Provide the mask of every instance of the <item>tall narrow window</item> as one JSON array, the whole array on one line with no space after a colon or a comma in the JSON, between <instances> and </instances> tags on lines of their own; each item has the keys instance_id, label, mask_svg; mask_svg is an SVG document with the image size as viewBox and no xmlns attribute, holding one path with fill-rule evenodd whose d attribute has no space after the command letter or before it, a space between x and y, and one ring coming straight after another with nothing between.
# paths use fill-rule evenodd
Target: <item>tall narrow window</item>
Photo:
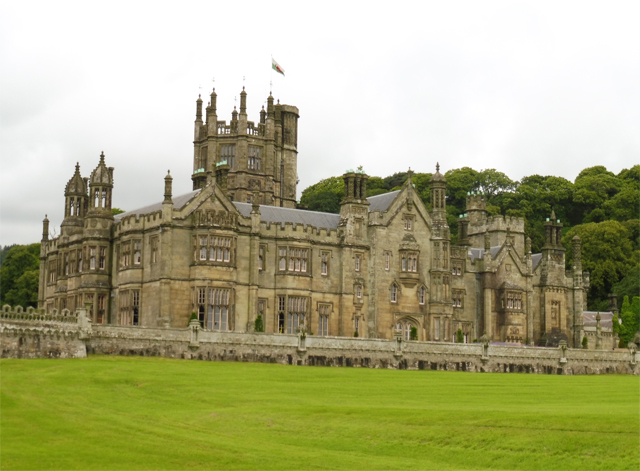
<instances>
[{"instance_id":1,"label":"tall narrow window","mask_svg":"<svg viewBox=\"0 0 640 471\"><path fill-rule=\"evenodd\" d=\"M326 304L319 304L319 322L318 335L323 336L328 336L328 322L331 306L332 305Z\"/></svg>"},{"instance_id":2,"label":"tall narrow window","mask_svg":"<svg viewBox=\"0 0 640 471\"><path fill-rule=\"evenodd\" d=\"M221 145L221 162L226 161L229 166L231 170L235 169L235 163L236 147L234 143L230 145Z\"/></svg>"},{"instance_id":3,"label":"tall narrow window","mask_svg":"<svg viewBox=\"0 0 640 471\"><path fill-rule=\"evenodd\" d=\"M99 247L99 268L102 270L106 268L106 247L101 246L103 247Z\"/></svg>"},{"instance_id":4,"label":"tall narrow window","mask_svg":"<svg viewBox=\"0 0 640 471\"><path fill-rule=\"evenodd\" d=\"M264 246L260 246L259 248L258 261L258 269L259 271L263 271L264 269L264 254L265 250Z\"/></svg>"},{"instance_id":5,"label":"tall narrow window","mask_svg":"<svg viewBox=\"0 0 640 471\"><path fill-rule=\"evenodd\" d=\"M151 251L151 262L152 264L157 263L158 249L158 237L153 237L150 239Z\"/></svg>"},{"instance_id":6,"label":"tall narrow window","mask_svg":"<svg viewBox=\"0 0 640 471\"><path fill-rule=\"evenodd\" d=\"M94 295L92 294L85 294L84 297L84 302L86 306L88 303L87 310L87 315L91 321L92 323L94 320L93 312L94 310Z\"/></svg>"},{"instance_id":7,"label":"tall narrow window","mask_svg":"<svg viewBox=\"0 0 640 471\"><path fill-rule=\"evenodd\" d=\"M105 323L106 317L106 295L98 295L97 300L97 317L96 321L99 325Z\"/></svg>"},{"instance_id":8,"label":"tall narrow window","mask_svg":"<svg viewBox=\"0 0 640 471\"><path fill-rule=\"evenodd\" d=\"M305 325L306 308L307 304L307 298L303 297L297 297L289 296L287 299L287 333L292 334L297 333L299 329Z\"/></svg>"},{"instance_id":9,"label":"tall narrow window","mask_svg":"<svg viewBox=\"0 0 640 471\"><path fill-rule=\"evenodd\" d=\"M131 303L132 309L132 324L135 326L139 325L139 319L140 297L140 290L132 290L132 299Z\"/></svg>"},{"instance_id":10,"label":"tall narrow window","mask_svg":"<svg viewBox=\"0 0 640 471\"><path fill-rule=\"evenodd\" d=\"M354 331L359 334L359 318L357 315L354 319Z\"/></svg>"},{"instance_id":11,"label":"tall narrow window","mask_svg":"<svg viewBox=\"0 0 640 471\"><path fill-rule=\"evenodd\" d=\"M286 269L286 261L287 249L285 248L279 248L279 270L281 271L285 271Z\"/></svg>"},{"instance_id":12,"label":"tall narrow window","mask_svg":"<svg viewBox=\"0 0 640 471\"><path fill-rule=\"evenodd\" d=\"M285 316L286 300L286 296L278 296L277 300L278 312L278 333L285 333Z\"/></svg>"},{"instance_id":13,"label":"tall narrow window","mask_svg":"<svg viewBox=\"0 0 640 471\"><path fill-rule=\"evenodd\" d=\"M90 270L95 270L96 268L96 247L91 247L89 248L90 260L90 267L89 265Z\"/></svg>"},{"instance_id":14,"label":"tall narrow window","mask_svg":"<svg viewBox=\"0 0 640 471\"><path fill-rule=\"evenodd\" d=\"M420 306L425 304L426 294L426 290L424 286L421 286L418 291L418 298Z\"/></svg>"},{"instance_id":15,"label":"tall narrow window","mask_svg":"<svg viewBox=\"0 0 640 471\"><path fill-rule=\"evenodd\" d=\"M209 301L207 321L204 328L219 331L226 331L230 330L230 314L229 310L230 300L230 290L226 289L210 288L209 291Z\"/></svg>"},{"instance_id":16,"label":"tall narrow window","mask_svg":"<svg viewBox=\"0 0 640 471\"><path fill-rule=\"evenodd\" d=\"M249 146L248 153L248 169L252 170L261 171L261 147Z\"/></svg>"},{"instance_id":17,"label":"tall narrow window","mask_svg":"<svg viewBox=\"0 0 640 471\"><path fill-rule=\"evenodd\" d=\"M435 321L435 340L439 340L440 338L440 318L435 318L434 323Z\"/></svg>"},{"instance_id":18,"label":"tall narrow window","mask_svg":"<svg viewBox=\"0 0 640 471\"><path fill-rule=\"evenodd\" d=\"M362 286L360 285L356 285L356 297L358 298L362 298Z\"/></svg>"},{"instance_id":19,"label":"tall narrow window","mask_svg":"<svg viewBox=\"0 0 640 471\"><path fill-rule=\"evenodd\" d=\"M79 249L77 255L78 272L82 272L83 270L83 249Z\"/></svg>"},{"instance_id":20,"label":"tall narrow window","mask_svg":"<svg viewBox=\"0 0 640 471\"><path fill-rule=\"evenodd\" d=\"M390 299L392 303L396 303L397 302L398 288L396 284L394 284L396 283L392 284L390 291Z\"/></svg>"},{"instance_id":21,"label":"tall narrow window","mask_svg":"<svg viewBox=\"0 0 640 471\"><path fill-rule=\"evenodd\" d=\"M205 237L200 237L200 260L202 261L207 260L207 256L208 238L207 236L203 236Z\"/></svg>"},{"instance_id":22,"label":"tall narrow window","mask_svg":"<svg viewBox=\"0 0 640 471\"><path fill-rule=\"evenodd\" d=\"M321 275L328 275L329 267L329 253L327 252L322 252L321 255Z\"/></svg>"},{"instance_id":23,"label":"tall narrow window","mask_svg":"<svg viewBox=\"0 0 640 471\"><path fill-rule=\"evenodd\" d=\"M385 252L384 255L384 269L387 271L391 270L390 269L390 265L391 253L389 252Z\"/></svg>"},{"instance_id":24,"label":"tall narrow window","mask_svg":"<svg viewBox=\"0 0 640 471\"><path fill-rule=\"evenodd\" d=\"M142 252L141 247L141 240L135 240L134 243L134 265L140 265L141 263L141 256Z\"/></svg>"},{"instance_id":25,"label":"tall narrow window","mask_svg":"<svg viewBox=\"0 0 640 471\"><path fill-rule=\"evenodd\" d=\"M120 325L130 325L131 320L130 311L130 294L129 290L121 290L118 295L119 300L120 320Z\"/></svg>"},{"instance_id":26,"label":"tall narrow window","mask_svg":"<svg viewBox=\"0 0 640 471\"><path fill-rule=\"evenodd\" d=\"M358 254L356 254L355 257L355 271L360 271L361 267L361 256Z\"/></svg>"}]
</instances>

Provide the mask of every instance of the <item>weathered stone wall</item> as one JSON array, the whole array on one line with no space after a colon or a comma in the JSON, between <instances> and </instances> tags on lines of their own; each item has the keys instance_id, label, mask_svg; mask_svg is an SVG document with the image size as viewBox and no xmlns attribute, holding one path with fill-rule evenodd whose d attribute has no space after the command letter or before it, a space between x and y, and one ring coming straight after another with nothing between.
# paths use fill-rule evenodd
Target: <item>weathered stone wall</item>
<instances>
[{"instance_id":1,"label":"weathered stone wall","mask_svg":"<svg viewBox=\"0 0 640 471\"><path fill-rule=\"evenodd\" d=\"M611 373L640 375L640 355L633 346L630 350L592 350L570 349L563 345L559 348L519 347L485 343L461 344L438 342L404 341L399 331L393 340L257 333L222 332L203 331L197 321L192 321L188 328L137 327L90 324L85 308L79 308L74 314L67 311L47 313L30 308L26 311L19 307L14 310L6 305L0 313L1 358L82 358L89 354L135 355L222 361L244 361L317 366L344 366L399 369L421 369L482 372L518 372L552 374L602 374Z\"/></svg>"},{"instance_id":2,"label":"weathered stone wall","mask_svg":"<svg viewBox=\"0 0 640 471\"><path fill-rule=\"evenodd\" d=\"M13 310L6 304L0 312L0 358L86 358L86 347L85 342L91 332L91 325L84 309L78 309L74 314L65 309L60 313L55 309L49 314L29 308L25 311L19 306Z\"/></svg>"},{"instance_id":3,"label":"weathered stone wall","mask_svg":"<svg viewBox=\"0 0 640 471\"><path fill-rule=\"evenodd\" d=\"M611 373L640 375L640 354L634 351L598 351L562 348L519 347L484 344L460 344L428 342L376 339L305 336L280 334L220 332L202 331L196 323L185 329L140 328L117 326L94 326L92 336L87 342L87 353L152 356L220 361L243 361L318 366L344 366L399 369L421 369L482 372L517 372L547 374L602 374Z\"/></svg>"}]
</instances>

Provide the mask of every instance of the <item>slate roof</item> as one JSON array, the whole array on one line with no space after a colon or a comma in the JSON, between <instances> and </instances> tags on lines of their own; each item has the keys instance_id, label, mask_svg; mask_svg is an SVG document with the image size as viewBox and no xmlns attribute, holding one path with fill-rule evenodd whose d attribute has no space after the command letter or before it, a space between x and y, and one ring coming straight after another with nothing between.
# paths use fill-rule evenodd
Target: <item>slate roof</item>
<instances>
[{"instance_id":1,"label":"slate roof","mask_svg":"<svg viewBox=\"0 0 640 471\"><path fill-rule=\"evenodd\" d=\"M584 326L591 326L595 327L597 324L596 317L598 312L594 311L583 311L583 320ZM606 328L611 329L613 324L612 320L613 318L613 312L600 312L601 319L600 323L602 328Z\"/></svg>"},{"instance_id":2,"label":"slate roof","mask_svg":"<svg viewBox=\"0 0 640 471\"><path fill-rule=\"evenodd\" d=\"M260 204L261 220L266 222L283 224L287 222L314 226L320 228L337 229L340 218L339 214L327 213L263 205ZM386 211L401 190L374 196L367 199L370 203L369 211ZM160 202L114 216L115 222L119 222L122 218L133 215L138 216L162 210L162 200ZM175 209L181 209L202 190L196 190L189 193L173 197L173 204ZM251 203L232 202L243 216L250 217Z\"/></svg>"},{"instance_id":3,"label":"slate roof","mask_svg":"<svg viewBox=\"0 0 640 471\"><path fill-rule=\"evenodd\" d=\"M471 258L471 262L473 262L477 259L483 258L484 253L485 249L483 248L471 248L468 250L468 254ZM494 246L490 248L491 256L493 260L499 251L502 247L501 245L499 246Z\"/></svg>"},{"instance_id":4,"label":"slate roof","mask_svg":"<svg viewBox=\"0 0 640 471\"><path fill-rule=\"evenodd\" d=\"M536 268L540 262L542 258L542 254L540 253L536 253L538 254L532 254L532 269L534 272Z\"/></svg>"},{"instance_id":5,"label":"slate roof","mask_svg":"<svg viewBox=\"0 0 640 471\"><path fill-rule=\"evenodd\" d=\"M151 213L162 209L162 201L157 203L116 215L114 218L115 222L119 222L122 218L133 215L139 216L145 214ZM183 195L172 197L174 209L181 209L198 194L201 190L199 189Z\"/></svg>"},{"instance_id":6,"label":"slate roof","mask_svg":"<svg viewBox=\"0 0 640 471\"><path fill-rule=\"evenodd\" d=\"M278 207L265 205L260 205L261 221L280 224L291 223L303 224L305 226L310 225L318 228L337 229L340 218L338 214L320 212ZM248 203L234 202L233 203L241 214L246 217L250 217L252 204Z\"/></svg>"},{"instance_id":7,"label":"slate roof","mask_svg":"<svg viewBox=\"0 0 640 471\"><path fill-rule=\"evenodd\" d=\"M376 211L386 211L401 190L398 190L378 195L367 198L367 200L370 204L369 208L369 212Z\"/></svg>"}]
</instances>

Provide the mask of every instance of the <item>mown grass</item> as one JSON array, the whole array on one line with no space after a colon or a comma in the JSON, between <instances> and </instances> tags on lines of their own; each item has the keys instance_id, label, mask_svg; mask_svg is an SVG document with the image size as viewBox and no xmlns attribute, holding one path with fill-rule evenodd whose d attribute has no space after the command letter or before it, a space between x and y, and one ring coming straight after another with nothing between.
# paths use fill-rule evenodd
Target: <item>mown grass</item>
<instances>
[{"instance_id":1,"label":"mown grass","mask_svg":"<svg viewBox=\"0 0 640 471\"><path fill-rule=\"evenodd\" d=\"M629 376L557 376L303 367L241 363L183 361L158 358L105 357L95 356L82 360L1 360L0 469L435 469L541 469L586 470L639 469L640 403L640 378Z\"/></svg>"}]
</instances>

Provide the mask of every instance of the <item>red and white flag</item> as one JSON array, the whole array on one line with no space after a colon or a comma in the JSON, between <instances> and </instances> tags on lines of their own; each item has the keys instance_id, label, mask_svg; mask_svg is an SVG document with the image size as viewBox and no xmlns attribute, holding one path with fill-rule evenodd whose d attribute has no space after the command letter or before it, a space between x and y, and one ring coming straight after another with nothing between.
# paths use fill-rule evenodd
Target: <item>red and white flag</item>
<instances>
[{"instance_id":1,"label":"red and white flag","mask_svg":"<svg viewBox=\"0 0 640 471\"><path fill-rule=\"evenodd\" d=\"M277 72L283 75L284 77L284 70L272 57L272 68Z\"/></svg>"}]
</instances>

